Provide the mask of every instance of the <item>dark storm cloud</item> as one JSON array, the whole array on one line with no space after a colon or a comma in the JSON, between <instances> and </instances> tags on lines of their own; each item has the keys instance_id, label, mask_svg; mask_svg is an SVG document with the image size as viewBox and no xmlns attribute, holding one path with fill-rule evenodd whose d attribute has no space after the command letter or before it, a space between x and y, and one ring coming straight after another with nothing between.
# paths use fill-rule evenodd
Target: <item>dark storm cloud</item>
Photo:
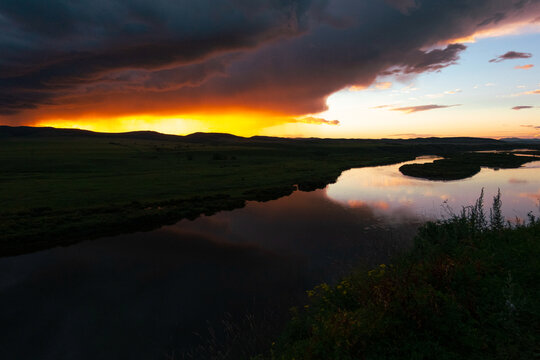
<instances>
[{"instance_id":1,"label":"dark storm cloud","mask_svg":"<svg viewBox=\"0 0 540 360\"><path fill-rule=\"evenodd\" d=\"M490 60L488 61L492 63L497 63L506 60L518 59L522 59L531 58L533 54L529 53L518 52L512 51L508 51L508 52L504 54Z\"/></svg>"},{"instance_id":2,"label":"dark storm cloud","mask_svg":"<svg viewBox=\"0 0 540 360\"><path fill-rule=\"evenodd\" d=\"M535 19L540 13L540 0L410 0L406 1L306 0L201 0L197 1L89 0L74 1L62 0L39 1L3 0L0 5L0 112L6 114L36 108L38 112L74 113L87 110L124 113L148 112L166 109L177 112L228 106L296 114L315 113L326 109L326 96L350 85L370 85L379 75L411 76L428 71L436 71L456 63L465 46L459 44L437 45L501 23Z\"/></svg>"},{"instance_id":3,"label":"dark storm cloud","mask_svg":"<svg viewBox=\"0 0 540 360\"><path fill-rule=\"evenodd\" d=\"M307 11L317 12L317 3L323 4L324 0L308 0L286 1L271 0L254 2L241 0L219 1L167 1L163 0L145 1L130 0L103 1L33 0L29 1L7 0L0 3L0 29L11 29L9 34L0 35L0 46L3 55L0 59L0 97L10 94L23 100L13 102L1 101L2 109L10 111L26 107L27 100L38 104L77 85L100 81L103 75L113 71L135 69L154 69L172 65L188 64L221 52L253 47L263 42L299 34L307 29ZM156 77L164 75L159 72Z\"/></svg>"},{"instance_id":4,"label":"dark storm cloud","mask_svg":"<svg viewBox=\"0 0 540 360\"><path fill-rule=\"evenodd\" d=\"M466 49L466 46L459 44L452 44L443 49L437 49L427 52L419 50L410 54L405 60L402 65L403 69L401 71L405 74L410 74L414 73L417 74L430 71L436 71L448 66L456 63L459 57L460 52Z\"/></svg>"}]
</instances>

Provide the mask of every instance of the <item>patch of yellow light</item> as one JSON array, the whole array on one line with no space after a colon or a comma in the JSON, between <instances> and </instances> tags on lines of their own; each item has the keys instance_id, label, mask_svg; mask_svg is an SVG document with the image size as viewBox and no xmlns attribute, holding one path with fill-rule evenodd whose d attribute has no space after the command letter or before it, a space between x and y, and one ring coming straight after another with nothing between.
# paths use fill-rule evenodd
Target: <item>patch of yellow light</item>
<instances>
[{"instance_id":1,"label":"patch of yellow light","mask_svg":"<svg viewBox=\"0 0 540 360\"><path fill-rule=\"evenodd\" d=\"M236 112L232 113L208 114L185 114L172 116L138 115L118 117L100 117L88 116L71 119L65 118L59 118L43 119L36 122L34 126L49 126L59 128L75 128L101 132L122 132L150 130L168 134L184 135L196 132L217 132L228 133L241 136L251 136L263 134L266 128L286 123L296 122L299 120L293 117L251 112Z\"/></svg>"},{"instance_id":2,"label":"patch of yellow light","mask_svg":"<svg viewBox=\"0 0 540 360\"><path fill-rule=\"evenodd\" d=\"M185 119L173 117L162 118L149 115L141 115L139 116L113 117L109 118L105 117L86 117L73 119L55 118L40 120L34 125L39 126L47 126L59 128L73 128L82 129L100 132L110 132L112 133L149 130L172 134L177 134L181 135L190 133L196 128L192 121L186 121Z\"/></svg>"}]
</instances>

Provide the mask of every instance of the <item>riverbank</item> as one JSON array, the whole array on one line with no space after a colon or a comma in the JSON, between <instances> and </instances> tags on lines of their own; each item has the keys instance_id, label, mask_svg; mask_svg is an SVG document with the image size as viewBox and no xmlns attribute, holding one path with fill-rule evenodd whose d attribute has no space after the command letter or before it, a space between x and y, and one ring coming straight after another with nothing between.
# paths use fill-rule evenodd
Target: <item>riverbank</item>
<instances>
[{"instance_id":1,"label":"riverbank","mask_svg":"<svg viewBox=\"0 0 540 360\"><path fill-rule=\"evenodd\" d=\"M335 286L321 285L308 293L312 300L302 308L295 311L291 322L265 358L274 359L480 359L532 359L540 352L540 282L538 278L540 271L540 221L531 215L527 224L505 224L500 215L500 198L496 197L488 220L480 200L472 207L448 220L428 223L419 230L414 249L391 264L382 264L375 269L358 271Z\"/></svg>"},{"instance_id":2,"label":"riverbank","mask_svg":"<svg viewBox=\"0 0 540 360\"><path fill-rule=\"evenodd\" d=\"M342 171L350 168L391 164L413 159L422 154L446 155L466 151L514 147L498 140L466 138L395 140L305 139L288 139L259 137L243 138L225 134L194 134L187 136L176 136L147 132L119 134L106 134L75 130L43 128L20 128L0 127L0 160L3 168L0 177L0 218L0 256L9 256L100 237L136 231L149 230L187 218L242 207L249 200L265 201L290 194L297 185L300 190L313 190L334 182Z\"/></svg>"}]
</instances>

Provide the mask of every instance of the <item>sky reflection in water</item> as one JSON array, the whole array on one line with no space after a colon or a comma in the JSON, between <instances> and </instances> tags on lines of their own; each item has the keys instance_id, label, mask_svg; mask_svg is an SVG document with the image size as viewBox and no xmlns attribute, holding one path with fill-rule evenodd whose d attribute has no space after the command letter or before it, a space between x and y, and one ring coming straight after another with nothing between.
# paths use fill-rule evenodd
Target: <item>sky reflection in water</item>
<instances>
[{"instance_id":1,"label":"sky reflection in water","mask_svg":"<svg viewBox=\"0 0 540 360\"><path fill-rule=\"evenodd\" d=\"M540 196L540 161L534 161L516 169L502 169L498 170L483 168L480 173L468 179L453 181L432 181L403 176L398 170L401 164L377 167L353 169L343 172L337 182L328 186L325 192L329 198L351 208L362 204L371 206L377 214L394 221L399 221L397 214L405 211L414 216L425 219L435 219L449 216L448 207L455 213L459 213L463 206L471 205L479 197L482 187L485 193L484 203L487 207L491 206L492 199L500 188L502 194L503 214L508 220L517 217L524 219L531 210L534 215L540 215L538 208ZM434 159L420 159L413 163L430 162Z\"/></svg>"}]
</instances>

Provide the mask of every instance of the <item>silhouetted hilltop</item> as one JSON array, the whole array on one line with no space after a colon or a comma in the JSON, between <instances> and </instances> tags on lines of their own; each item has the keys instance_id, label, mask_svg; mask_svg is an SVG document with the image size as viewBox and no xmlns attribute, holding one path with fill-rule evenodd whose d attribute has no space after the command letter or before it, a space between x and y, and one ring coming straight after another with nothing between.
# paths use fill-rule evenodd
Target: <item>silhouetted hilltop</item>
<instances>
[{"instance_id":1,"label":"silhouetted hilltop","mask_svg":"<svg viewBox=\"0 0 540 360\"><path fill-rule=\"evenodd\" d=\"M15 137L83 137L106 138L118 138L144 140L175 141L198 143L276 143L290 144L294 143L315 144L332 144L371 143L376 142L380 144L406 144L411 145L415 144L426 145L434 144L443 145L503 145L509 142L513 144L521 142L526 143L539 142L535 139L504 139L504 141L487 138L459 137L442 138L438 137L406 139L345 139L323 138L287 138L264 136L255 136L247 138L226 133L210 133L198 132L184 136L165 134L153 131L139 131L120 133L104 133L78 129L67 129L48 127L38 127L22 126L18 127L0 126L0 138Z\"/></svg>"},{"instance_id":2,"label":"silhouetted hilltop","mask_svg":"<svg viewBox=\"0 0 540 360\"><path fill-rule=\"evenodd\" d=\"M504 138L500 140L504 142L515 143L525 143L536 144L540 144L540 139L521 138L517 138L513 137L514 138Z\"/></svg>"},{"instance_id":3,"label":"silhouetted hilltop","mask_svg":"<svg viewBox=\"0 0 540 360\"><path fill-rule=\"evenodd\" d=\"M18 127L4 126L0 126L0 138L13 137L36 137L83 137L106 138L122 138L135 139L158 140L176 140L183 137L174 135L170 135L152 131L139 131L120 133L103 133L86 130L76 129L68 129L48 127L36 127L22 126Z\"/></svg>"},{"instance_id":4,"label":"silhouetted hilltop","mask_svg":"<svg viewBox=\"0 0 540 360\"><path fill-rule=\"evenodd\" d=\"M243 141L247 140L247 138L234 135L226 133L213 133L195 132L197 133L190 134L182 137L184 142L185 141L197 143L200 142L200 143L213 142L234 142Z\"/></svg>"}]
</instances>

